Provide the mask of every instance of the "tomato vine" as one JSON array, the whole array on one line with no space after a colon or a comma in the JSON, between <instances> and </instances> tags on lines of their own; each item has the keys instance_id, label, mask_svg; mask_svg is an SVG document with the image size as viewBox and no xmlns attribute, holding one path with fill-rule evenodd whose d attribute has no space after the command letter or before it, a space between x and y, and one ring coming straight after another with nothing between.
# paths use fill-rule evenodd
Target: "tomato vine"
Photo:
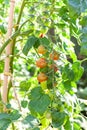
<instances>
[{"instance_id":1,"label":"tomato vine","mask_svg":"<svg viewBox=\"0 0 87 130\"><path fill-rule=\"evenodd\" d=\"M87 106L87 101L83 100L78 97L78 84L82 81L82 77L86 69L83 66L83 62L86 62L87 58L87 48L86 37L87 33L86 20L87 22L86 9L87 4L86 0L83 2L79 0L51 0L47 1L31 0L33 1L23 0L22 5L20 0L18 0L15 6L15 15L13 31L11 37L6 41L2 40L3 44L0 47L0 73L1 77L0 82L0 90L2 90L3 86L4 62L4 56L11 58L11 67L10 65L11 75L7 74L12 79L8 83L8 102L5 104L2 100L2 95L0 92L0 130L14 130L18 129L25 130L52 130L56 129L61 130L86 130L86 126L82 124L87 124L87 117L81 113ZM5 47L12 41L14 45L13 48L12 55L9 56L5 55ZM2 7L3 4L6 4L4 9L0 9L4 12L6 8L9 9L9 3L4 3L7 1L1 1L0 6ZM4 25L0 27L0 37L5 37ZM6 26L5 20L7 16L4 13L4 19L2 13L1 15L2 19ZM79 56L75 51L77 45L79 49ZM7 108L7 112L2 111L4 106ZM21 3L21 8L19 7Z\"/></svg>"}]
</instances>

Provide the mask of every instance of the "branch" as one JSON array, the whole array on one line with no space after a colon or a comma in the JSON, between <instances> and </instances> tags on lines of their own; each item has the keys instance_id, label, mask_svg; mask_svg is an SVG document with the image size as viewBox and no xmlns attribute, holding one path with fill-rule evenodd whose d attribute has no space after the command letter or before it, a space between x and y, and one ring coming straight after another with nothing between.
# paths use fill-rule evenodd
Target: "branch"
<instances>
[{"instance_id":1,"label":"branch","mask_svg":"<svg viewBox=\"0 0 87 130\"><path fill-rule=\"evenodd\" d=\"M2 46L0 49L0 55L1 55L6 46L17 37L20 33L19 29L18 31L13 34Z\"/></svg>"}]
</instances>

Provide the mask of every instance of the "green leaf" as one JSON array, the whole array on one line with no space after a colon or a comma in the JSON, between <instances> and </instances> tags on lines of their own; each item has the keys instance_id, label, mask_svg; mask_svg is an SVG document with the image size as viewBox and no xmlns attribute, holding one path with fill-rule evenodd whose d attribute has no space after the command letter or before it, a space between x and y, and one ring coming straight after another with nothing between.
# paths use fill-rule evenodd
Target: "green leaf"
<instances>
[{"instance_id":1,"label":"green leaf","mask_svg":"<svg viewBox=\"0 0 87 130\"><path fill-rule=\"evenodd\" d=\"M71 16L74 16L77 15L75 14L80 15L80 13L85 11L87 8L87 1L85 0L84 1L78 0L68 0L69 10Z\"/></svg>"},{"instance_id":2,"label":"green leaf","mask_svg":"<svg viewBox=\"0 0 87 130\"><path fill-rule=\"evenodd\" d=\"M6 33L6 29L5 31L4 25L0 25L0 31L5 34Z\"/></svg>"},{"instance_id":3,"label":"green leaf","mask_svg":"<svg viewBox=\"0 0 87 130\"><path fill-rule=\"evenodd\" d=\"M20 115L18 111L14 110L16 111L14 111L9 114L5 113L1 113L0 116L0 120L3 119L10 119L11 121L19 119L21 115Z\"/></svg>"},{"instance_id":4,"label":"green leaf","mask_svg":"<svg viewBox=\"0 0 87 130\"><path fill-rule=\"evenodd\" d=\"M81 35L86 34L87 36L87 26L86 26L82 28L80 32L83 34Z\"/></svg>"},{"instance_id":5,"label":"green leaf","mask_svg":"<svg viewBox=\"0 0 87 130\"><path fill-rule=\"evenodd\" d=\"M21 116L22 115L18 112L20 111L15 110L9 114L9 119L13 121L18 120Z\"/></svg>"},{"instance_id":6,"label":"green leaf","mask_svg":"<svg viewBox=\"0 0 87 130\"><path fill-rule=\"evenodd\" d=\"M81 77L84 71L84 69L81 65L81 63L77 61L78 62L75 62L72 64L72 68L74 73L74 81L78 81Z\"/></svg>"},{"instance_id":7,"label":"green leaf","mask_svg":"<svg viewBox=\"0 0 87 130\"><path fill-rule=\"evenodd\" d=\"M84 26L82 27L87 26L87 16L83 16L85 17L82 17L80 21L80 25Z\"/></svg>"},{"instance_id":8,"label":"green leaf","mask_svg":"<svg viewBox=\"0 0 87 130\"><path fill-rule=\"evenodd\" d=\"M30 36L27 41L27 42L24 47L22 51L23 51L24 55L26 55L26 57L29 51L34 45L38 39L39 38L37 38L34 36Z\"/></svg>"},{"instance_id":9,"label":"green leaf","mask_svg":"<svg viewBox=\"0 0 87 130\"><path fill-rule=\"evenodd\" d=\"M70 16L72 17L76 15L79 15L80 13L80 0L68 0L69 10Z\"/></svg>"},{"instance_id":10,"label":"green leaf","mask_svg":"<svg viewBox=\"0 0 87 130\"><path fill-rule=\"evenodd\" d=\"M64 126L65 130L72 130L72 121L71 123L69 119L68 119L65 124Z\"/></svg>"},{"instance_id":11,"label":"green leaf","mask_svg":"<svg viewBox=\"0 0 87 130\"><path fill-rule=\"evenodd\" d=\"M26 108L28 103L26 100L22 100L21 102L21 106L24 108Z\"/></svg>"},{"instance_id":12,"label":"green leaf","mask_svg":"<svg viewBox=\"0 0 87 130\"><path fill-rule=\"evenodd\" d=\"M33 100L37 98L40 98L43 93L43 91L41 87L37 87L33 89L32 89L29 96L29 99L33 99Z\"/></svg>"},{"instance_id":13,"label":"green leaf","mask_svg":"<svg viewBox=\"0 0 87 130\"><path fill-rule=\"evenodd\" d=\"M68 13L67 6L63 6L59 9L58 14L58 16L62 17L63 20L68 21ZM66 12L66 13L65 14L65 12Z\"/></svg>"},{"instance_id":14,"label":"green leaf","mask_svg":"<svg viewBox=\"0 0 87 130\"><path fill-rule=\"evenodd\" d=\"M30 100L29 104L29 108L33 115L34 112L35 113L40 113L38 114L43 115L50 103L50 99L48 95L46 94L41 94L43 93L39 94L42 96L39 96L37 95L34 99ZM38 98L36 97L38 96Z\"/></svg>"},{"instance_id":15,"label":"green leaf","mask_svg":"<svg viewBox=\"0 0 87 130\"><path fill-rule=\"evenodd\" d=\"M72 61L76 61L77 59L77 57L74 50L74 44L70 41L65 41L67 42L63 42L62 45L64 52L68 55L74 60Z\"/></svg>"},{"instance_id":16,"label":"green leaf","mask_svg":"<svg viewBox=\"0 0 87 130\"><path fill-rule=\"evenodd\" d=\"M68 80L73 81L78 81L81 77L84 71L83 67L82 67L80 62L78 61L76 62L75 62L72 64L66 64L64 68L63 67L63 71L62 76L63 80L68 81Z\"/></svg>"},{"instance_id":17,"label":"green leaf","mask_svg":"<svg viewBox=\"0 0 87 130\"><path fill-rule=\"evenodd\" d=\"M28 91L31 85L31 83L27 81L22 81L21 83L20 81L20 85L19 88L20 86L20 91Z\"/></svg>"},{"instance_id":18,"label":"green leaf","mask_svg":"<svg viewBox=\"0 0 87 130\"><path fill-rule=\"evenodd\" d=\"M66 114L63 112L59 112L56 111L52 112L52 123L53 127L57 128L63 125L66 118Z\"/></svg>"},{"instance_id":19,"label":"green leaf","mask_svg":"<svg viewBox=\"0 0 87 130\"><path fill-rule=\"evenodd\" d=\"M7 130L7 129L11 122L11 120L7 119L1 119L0 122L0 130Z\"/></svg>"},{"instance_id":20,"label":"green leaf","mask_svg":"<svg viewBox=\"0 0 87 130\"><path fill-rule=\"evenodd\" d=\"M40 43L46 47L48 47L50 43L50 41L45 37L41 38L40 39Z\"/></svg>"},{"instance_id":21,"label":"green leaf","mask_svg":"<svg viewBox=\"0 0 87 130\"><path fill-rule=\"evenodd\" d=\"M10 109L11 108L11 104L8 103L6 106L7 109Z\"/></svg>"},{"instance_id":22,"label":"green leaf","mask_svg":"<svg viewBox=\"0 0 87 130\"><path fill-rule=\"evenodd\" d=\"M4 62L2 61L0 61L0 73L2 73L4 69Z\"/></svg>"},{"instance_id":23,"label":"green leaf","mask_svg":"<svg viewBox=\"0 0 87 130\"><path fill-rule=\"evenodd\" d=\"M1 113L0 116L0 130L7 130L7 129L11 122L12 123L14 121L19 119L21 115L20 115L18 111L13 111L13 112L9 114L5 113Z\"/></svg>"},{"instance_id":24,"label":"green leaf","mask_svg":"<svg viewBox=\"0 0 87 130\"><path fill-rule=\"evenodd\" d=\"M81 47L87 45L87 34L85 33L83 34L82 34L80 38L81 42L81 44L80 42Z\"/></svg>"},{"instance_id":25,"label":"green leaf","mask_svg":"<svg viewBox=\"0 0 87 130\"><path fill-rule=\"evenodd\" d=\"M87 45L87 26L84 26L80 31L81 35L80 38L81 42L80 45L82 46L83 45Z\"/></svg>"},{"instance_id":26,"label":"green leaf","mask_svg":"<svg viewBox=\"0 0 87 130\"><path fill-rule=\"evenodd\" d=\"M87 56L87 26L83 27L80 31L81 34L80 39L81 41L80 46L81 44L80 52L81 54Z\"/></svg>"},{"instance_id":27,"label":"green leaf","mask_svg":"<svg viewBox=\"0 0 87 130\"><path fill-rule=\"evenodd\" d=\"M65 79L65 81L68 80L72 81L74 78L74 74L72 69L72 65L68 64L67 63L63 69L62 77L64 81Z\"/></svg>"},{"instance_id":28,"label":"green leaf","mask_svg":"<svg viewBox=\"0 0 87 130\"><path fill-rule=\"evenodd\" d=\"M71 83L68 79L67 81L63 82L64 87L67 91L71 91L72 88Z\"/></svg>"},{"instance_id":29,"label":"green leaf","mask_svg":"<svg viewBox=\"0 0 87 130\"><path fill-rule=\"evenodd\" d=\"M80 54L87 56L87 44L83 45L82 45L80 50Z\"/></svg>"},{"instance_id":30,"label":"green leaf","mask_svg":"<svg viewBox=\"0 0 87 130\"><path fill-rule=\"evenodd\" d=\"M8 119L9 118L9 114L5 113L0 113L0 120L3 119Z\"/></svg>"},{"instance_id":31,"label":"green leaf","mask_svg":"<svg viewBox=\"0 0 87 130\"><path fill-rule=\"evenodd\" d=\"M81 128L79 124L75 123L74 124L74 130L82 130L79 128Z\"/></svg>"},{"instance_id":32,"label":"green leaf","mask_svg":"<svg viewBox=\"0 0 87 130\"><path fill-rule=\"evenodd\" d=\"M23 121L22 120L23 124L27 124L28 126L28 128L32 128L38 125L39 124L37 119L33 116L32 115L28 115L28 117L27 115Z\"/></svg>"},{"instance_id":33,"label":"green leaf","mask_svg":"<svg viewBox=\"0 0 87 130\"><path fill-rule=\"evenodd\" d=\"M34 45L35 49L36 47L37 49L40 44L40 40L38 38Z\"/></svg>"},{"instance_id":34,"label":"green leaf","mask_svg":"<svg viewBox=\"0 0 87 130\"><path fill-rule=\"evenodd\" d=\"M87 8L87 1L85 0L83 1L79 0L80 2L80 10L81 12L85 12Z\"/></svg>"}]
</instances>

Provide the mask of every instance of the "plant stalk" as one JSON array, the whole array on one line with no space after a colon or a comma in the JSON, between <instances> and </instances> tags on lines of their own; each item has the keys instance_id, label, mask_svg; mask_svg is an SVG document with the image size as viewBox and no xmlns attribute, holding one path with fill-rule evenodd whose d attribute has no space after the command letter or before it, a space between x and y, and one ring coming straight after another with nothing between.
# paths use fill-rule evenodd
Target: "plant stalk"
<instances>
[{"instance_id":1,"label":"plant stalk","mask_svg":"<svg viewBox=\"0 0 87 130\"><path fill-rule=\"evenodd\" d=\"M18 18L16 25L17 25L15 29L15 33L18 31L21 18L25 4L25 0L22 0L22 4L21 7ZM12 57L10 63L10 70L12 74L13 72L13 65L14 57ZM14 51L16 42L16 38L14 38L12 48L12 55L14 55Z\"/></svg>"},{"instance_id":2,"label":"plant stalk","mask_svg":"<svg viewBox=\"0 0 87 130\"><path fill-rule=\"evenodd\" d=\"M20 22L23 11L25 4L25 0L23 0L22 3L19 14L18 19L16 25L17 25L15 29L15 34L18 30L18 28L20 31L21 27L20 30L19 27ZM13 57L11 57L10 64L10 71L13 76L13 65L14 57L14 53L16 41L16 37L15 37L12 43L12 53ZM12 85L14 93L15 99L16 99L20 110L21 110L21 108L19 100L17 94L15 90L15 87ZM8 96L9 96L9 92L11 87L11 84L14 84L12 83L10 83L8 87L8 95L7 95L9 101L9 97ZM12 81L13 79L13 77L11 80L10 78L10 82L14 82Z\"/></svg>"}]
</instances>

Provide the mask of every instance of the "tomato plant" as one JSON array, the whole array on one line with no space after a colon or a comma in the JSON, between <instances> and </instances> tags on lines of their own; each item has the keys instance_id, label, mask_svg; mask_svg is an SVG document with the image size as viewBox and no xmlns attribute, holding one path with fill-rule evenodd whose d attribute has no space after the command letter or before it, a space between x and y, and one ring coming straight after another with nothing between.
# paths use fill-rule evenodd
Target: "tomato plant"
<instances>
[{"instance_id":1,"label":"tomato plant","mask_svg":"<svg viewBox=\"0 0 87 130\"><path fill-rule=\"evenodd\" d=\"M87 97L86 78L84 78L84 74L87 74L86 63L87 59L87 14L86 12L87 4L86 0L83 1L79 0L50 0L46 1L34 0L30 1L26 0L21 1L21 0L16 1L1 0L0 3L0 42L1 40L0 49L0 130L55 130L87 130L87 116L86 112L87 106ZM7 27L7 19L8 13L7 13L12 3L12 9L15 1L15 7L14 11L12 10L9 15L11 14L10 18L12 18L12 11L14 12L14 20L11 19L10 22L14 21L14 25L10 26L12 32L8 37L7 32L9 32L9 27ZM10 43L12 48L9 49L7 48ZM84 95L82 92L84 86ZM7 35L7 39L5 39ZM82 64L86 64L85 66Z\"/></svg>"}]
</instances>

